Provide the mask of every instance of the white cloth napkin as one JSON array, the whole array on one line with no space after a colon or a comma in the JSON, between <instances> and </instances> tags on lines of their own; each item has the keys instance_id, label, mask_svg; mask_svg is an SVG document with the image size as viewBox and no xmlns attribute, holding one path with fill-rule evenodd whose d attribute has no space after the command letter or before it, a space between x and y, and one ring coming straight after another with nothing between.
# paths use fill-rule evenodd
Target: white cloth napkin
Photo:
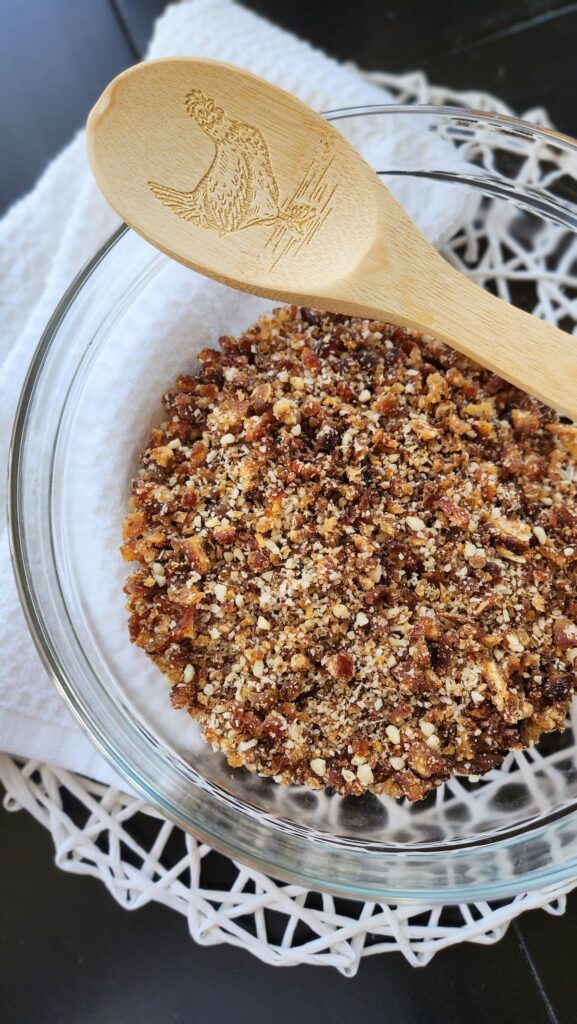
<instances>
[{"instance_id":1,"label":"white cloth napkin","mask_svg":"<svg viewBox=\"0 0 577 1024\"><path fill-rule=\"evenodd\" d=\"M82 132L50 165L33 191L10 210L0 225L0 473L2 490L12 421L25 372L50 313L75 274L116 228L118 221L97 190L87 166ZM156 25L148 56L195 55L218 59L241 65L295 93L318 110L385 102L391 99L382 89L365 81L354 68L343 66L229 0L190 0L167 9ZM6 521L3 512L0 524L0 750L58 765L112 784L120 784L113 770L100 758L73 719L45 673L28 633L18 600L10 566ZM433 185L429 202L415 204L408 184L401 183L396 192L431 240L436 240L454 223L455 213L444 192L437 195ZM418 140L409 134L378 142L366 134L357 141L368 159L390 160L393 154L413 152L418 145L439 146L435 138Z\"/></svg>"}]
</instances>

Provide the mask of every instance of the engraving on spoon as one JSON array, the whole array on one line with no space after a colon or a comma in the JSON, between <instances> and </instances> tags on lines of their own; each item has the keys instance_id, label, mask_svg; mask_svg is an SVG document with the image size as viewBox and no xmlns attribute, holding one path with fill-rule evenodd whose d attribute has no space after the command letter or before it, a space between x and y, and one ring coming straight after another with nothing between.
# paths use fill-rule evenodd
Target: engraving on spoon
<instances>
[{"instance_id":1,"label":"engraving on spoon","mask_svg":"<svg viewBox=\"0 0 577 1024\"><path fill-rule=\"evenodd\" d=\"M217 231L220 236L256 225L271 225L272 231L265 245L273 256L271 270L285 256L294 254L311 241L331 212L331 201L337 187L329 179L329 171L333 160L332 141L326 138L320 139L312 159L304 171L302 179L292 195L281 198L278 182L272 167L268 146L261 132L255 127L229 118L215 102L199 90L194 90L186 96L185 105L190 116L215 145L215 154L210 167L192 190L184 192L150 180L148 185L156 197L177 216L201 227Z\"/></svg>"}]
</instances>

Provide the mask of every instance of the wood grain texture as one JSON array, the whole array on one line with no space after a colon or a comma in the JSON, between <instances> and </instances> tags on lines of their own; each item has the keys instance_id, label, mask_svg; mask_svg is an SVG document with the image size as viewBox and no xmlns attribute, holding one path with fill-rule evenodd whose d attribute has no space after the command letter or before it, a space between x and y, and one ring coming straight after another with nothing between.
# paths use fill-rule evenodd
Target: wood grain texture
<instances>
[{"instance_id":1,"label":"wood grain texture","mask_svg":"<svg viewBox=\"0 0 577 1024\"><path fill-rule=\"evenodd\" d=\"M108 88L91 113L87 129L88 153L97 181L112 207L150 242L190 267L249 291L281 297L304 295L307 286L321 288L358 264L374 240L378 213L377 198L400 210L369 168L334 127L291 95L246 72L215 62L180 58L142 64L121 75Z\"/></svg>"},{"instance_id":2,"label":"wood grain texture","mask_svg":"<svg viewBox=\"0 0 577 1024\"><path fill-rule=\"evenodd\" d=\"M392 322L427 332L566 415L577 419L577 361L573 337L486 293L451 268L421 234L379 178L335 128L293 96L240 69L218 62L180 58L140 64L112 81L91 112L87 127L88 154L99 186L116 212L148 241L186 266L240 289L277 300Z\"/></svg>"},{"instance_id":3,"label":"wood grain texture","mask_svg":"<svg viewBox=\"0 0 577 1024\"><path fill-rule=\"evenodd\" d=\"M450 0L449 4L439 0L364 0L335 9L333 0L245 0L245 5L306 37L339 58L351 60L366 68L409 69L424 66L431 77L450 86L493 90L519 110L546 100L559 128L577 136L577 109L574 104L575 74L574 46L577 28L562 0L511 0L506 4L493 0ZM0 0L0 123L4 131L0 163L0 211L30 188L39 173L84 121L88 111L107 81L146 50L155 18L165 9L167 0L70 0ZM22 75L22 60L26 60L26 77Z\"/></svg>"}]
</instances>

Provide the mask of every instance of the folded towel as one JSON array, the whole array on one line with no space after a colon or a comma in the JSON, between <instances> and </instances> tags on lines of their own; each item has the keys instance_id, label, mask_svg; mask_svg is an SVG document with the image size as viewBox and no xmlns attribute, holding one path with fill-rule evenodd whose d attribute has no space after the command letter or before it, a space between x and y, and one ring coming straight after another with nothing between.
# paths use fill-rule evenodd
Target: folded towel
<instances>
[{"instance_id":1,"label":"folded towel","mask_svg":"<svg viewBox=\"0 0 577 1024\"><path fill-rule=\"evenodd\" d=\"M71 279L117 227L119 221L99 193L88 168L81 132L47 169L34 190L11 209L0 224L0 474L3 489L11 425L25 372L46 322ZM392 98L382 89L366 81L356 69L340 64L229 0L192 0L169 7L156 24L148 56L193 55L219 59L245 67L296 94L318 110L387 102ZM112 769L100 758L69 713L44 670L28 634L11 572L6 522L4 518L0 523L0 750L61 766L112 784L121 784ZM454 223L456 213L443 189L431 184L426 203L412 195L409 180L395 185L397 194L431 240L438 240ZM366 157L384 167L397 155L415 151L416 140L409 131L386 140L376 139L365 129L356 141ZM445 144L433 135L417 140L417 147L437 147Z\"/></svg>"}]
</instances>

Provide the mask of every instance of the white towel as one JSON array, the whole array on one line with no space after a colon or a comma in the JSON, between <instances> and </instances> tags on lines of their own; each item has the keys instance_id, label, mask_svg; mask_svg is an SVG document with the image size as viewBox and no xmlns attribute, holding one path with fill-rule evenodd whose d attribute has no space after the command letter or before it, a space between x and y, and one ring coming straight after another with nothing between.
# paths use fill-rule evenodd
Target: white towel
<instances>
[{"instance_id":1,"label":"white towel","mask_svg":"<svg viewBox=\"0 0 577 1024\"><path fill-rule=\"evenodd\" d=\"M5 487L5 467L13 416L25 372L50 313L75 274L115 229L119 221L99 193L89 171L81 132L46 170L34 190L11 209L0 224L0 489ZM148 56L191 55L215 58L242 66L295 93L319 111L341 107L387 102L391 97L380 88L367 82L354 68L340 64L229 0L192 0L169 7L156 24ZM29 637L16 592L10 565L6 522L3 510L0 525L0 750L64 767L115 785L119 781L71 717L44 670ZM454 223L455 214L444 191L437 193L433 184L428 200L412 210L410 184L406 182L397 193L428 236L435 241ZM361 146L368 159L390 159L393 153L419 152L418 145L439 146L434 137L417 140L410 133L377 143L365 134Z\"/></svg>"}]
</instances>

